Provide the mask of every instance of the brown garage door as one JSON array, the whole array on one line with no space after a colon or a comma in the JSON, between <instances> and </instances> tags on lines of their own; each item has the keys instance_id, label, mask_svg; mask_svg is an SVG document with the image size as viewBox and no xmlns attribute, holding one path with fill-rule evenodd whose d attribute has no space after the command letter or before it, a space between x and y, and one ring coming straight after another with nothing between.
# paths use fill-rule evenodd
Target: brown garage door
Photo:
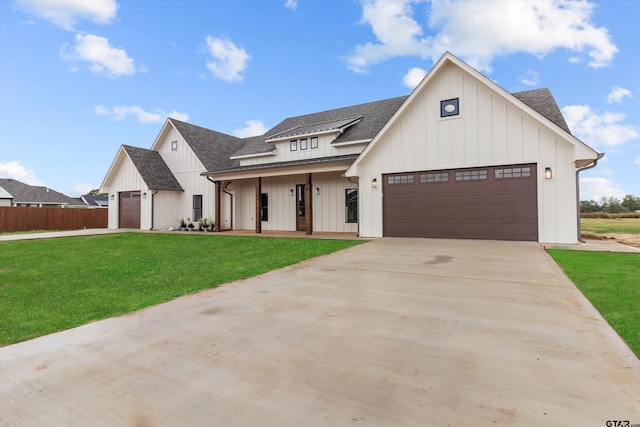
<instances>
[{"instance_id":1,"label":"brown garage door","mask_svg":"<svg viewBox=\"0 0 640 427\"><path fill-rule=\"evenodd\" d=\"M536 164L519 165L383 175L383 232L385 236L406 237L460 238L478 239L538 241Z\"/></svg>"},{"instance_id":2,"label":"brown garage door","mask_svg":"<svg viewBox=\"0 0 640 427\"><path fill-rule=\"evenodd\" d=\"M121 192L119 195L119 228L124 228L139 229L140 227L141 204L140 191L135 192Z\"/></svg>"}]
</instances>

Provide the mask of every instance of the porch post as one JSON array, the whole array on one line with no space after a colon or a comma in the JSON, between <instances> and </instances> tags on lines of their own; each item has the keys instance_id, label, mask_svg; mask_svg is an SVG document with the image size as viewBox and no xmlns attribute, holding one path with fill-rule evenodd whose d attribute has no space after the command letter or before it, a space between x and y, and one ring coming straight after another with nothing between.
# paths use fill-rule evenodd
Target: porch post
<instances>
[{"instance_id":1,"label":"porch post","mask_svg":"<svg viewBox=\"0 0 640 427\"><path fill-rule=\"evenodd\" d=\"M261 226L261 177L258 177L256 181L256 200L255 204L256 208L255 217L255 232L258 234L262 233Z\"/></svg>"},{"instance_id":2,"label":"porch post","mask_svg":"<svg viewBox=\"0 0 640 427\"><path fill-rule=\"evenodd\" d=\"M215 203L215 220L214 218L215 227L214 231L217 232L221 231L221 181L214 181Z\"/></svg>"},{"instance_id":3,"label":"porch post","mask_svg":"<svg viewBox=\"0 0 640 427\"><path fill-rule=\"evenodd\" d=\"M312 235L313 231L313 194L314 194L312 186L312 173L309 173L307 177L307 182L305 186L305 197L306 203L305 209L307 213L307 226L306 235Z\"/></svg>"}]
</instances>

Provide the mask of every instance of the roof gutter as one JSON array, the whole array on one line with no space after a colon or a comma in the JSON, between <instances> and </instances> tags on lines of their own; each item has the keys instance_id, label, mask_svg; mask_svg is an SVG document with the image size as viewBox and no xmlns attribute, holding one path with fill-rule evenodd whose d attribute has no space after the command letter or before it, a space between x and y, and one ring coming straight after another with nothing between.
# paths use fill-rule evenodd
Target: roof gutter
<instances>
[{"instance_id":1,"label":"roof gutter","mask_svg":"<svg viewBox=\"0 0 640 427\"><path fill-rule=\"evenodd\" d=\"M604 157L605 153L598 153L596 159L591 163L583 167L576 170L576 191L577 213L577 240L581 243L585 243L585 241L581 239L580 210L581 208L580 203L579 180L579 173L593 168L597 166L598 161Z\"/></svg>"}]
</instances>

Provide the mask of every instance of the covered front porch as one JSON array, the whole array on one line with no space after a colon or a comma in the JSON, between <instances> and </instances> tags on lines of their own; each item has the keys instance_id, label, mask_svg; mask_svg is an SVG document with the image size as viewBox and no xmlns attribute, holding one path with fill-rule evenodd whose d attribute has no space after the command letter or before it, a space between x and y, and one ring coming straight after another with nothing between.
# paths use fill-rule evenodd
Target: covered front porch
<instances>
[{"instance_id":1,"label":"covered front porch","mask_svg":"<svg viewBox=\"0 0 640 427\"><path fill-rule=\"evenodd\" d=\"M249 230L256 234L267 232L300 232L310 235L317 233L347 233L353 235L358 235L357 208L357 181L343 176L352 159L339 158L332 161L297 163L293 165L283 165L268 167L262 164L242 167L232 170L206 173L209 180L215 183L216 217L221 220L217 225L218 230Z\"/></svg>"}]
</instances>

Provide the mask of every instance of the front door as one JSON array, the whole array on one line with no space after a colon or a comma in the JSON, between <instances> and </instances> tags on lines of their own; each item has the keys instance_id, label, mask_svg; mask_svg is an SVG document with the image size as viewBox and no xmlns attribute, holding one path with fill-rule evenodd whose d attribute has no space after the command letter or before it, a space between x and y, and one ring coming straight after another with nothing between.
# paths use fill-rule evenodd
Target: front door
<instances>
[{"instance_id":1,"label":"front door","mask_svg":"<svg viewBox=\"0 0 640 427\"><path fill-rule=\"evenodd\" d=\"M296 231L307 231L306 211L305 184L297 184L296 187Z\"/></svg>"}]
</instances>

